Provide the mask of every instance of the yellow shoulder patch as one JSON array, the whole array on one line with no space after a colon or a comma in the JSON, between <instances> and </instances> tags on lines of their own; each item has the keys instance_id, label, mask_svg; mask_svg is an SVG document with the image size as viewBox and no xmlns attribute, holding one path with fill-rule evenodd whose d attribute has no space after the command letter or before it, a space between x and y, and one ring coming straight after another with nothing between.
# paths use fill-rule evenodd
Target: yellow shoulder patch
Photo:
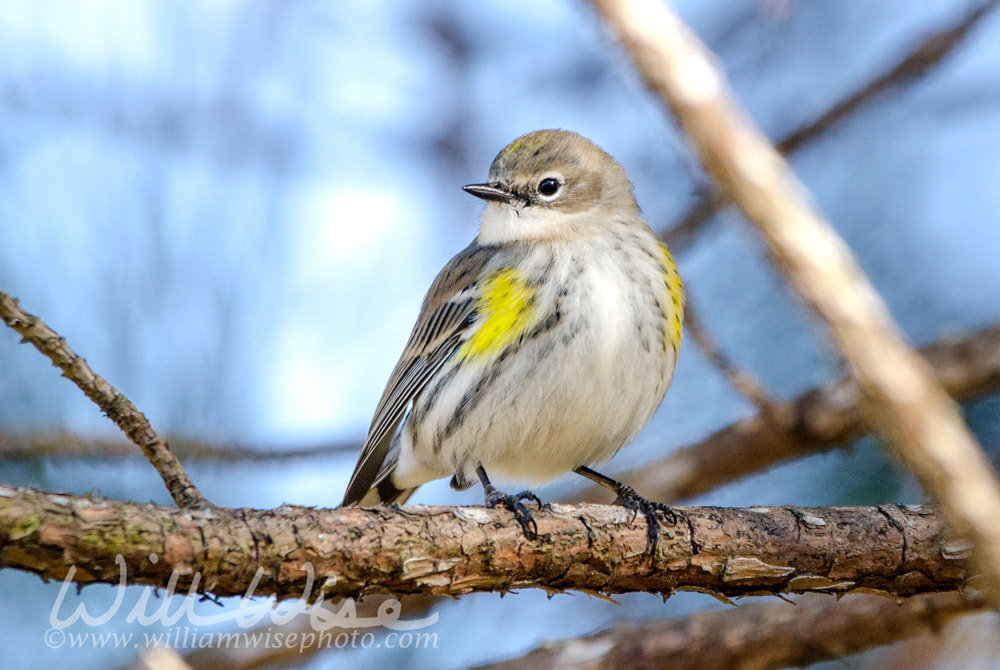
<instances>
[{"instance_id":1,"label":"yellow shoulder patch","mask_svg":"<svg viewBox=\"0 0 1000 670\"><path fill-rule=\"evenodd\" d=\"M495 356L522 337L536 322L535 291L515 268L505 268L492 275L486 280L476 309L482 318L481 324L474 334L463 344L458 353L459 357L466 360Z\"/></svg>"},{"instance_id":2,"label":"yellow shoulder patch","mask_svg":"<svg viewBox=\"0 0 1000 670\"><path fill-rule=\"evenodd\" d=\"M684 313L684 305L685 297L683 285L674 260L668 248L664 243L660 242L661 251L664 258L664 279L673 308L672 314L667 317L670 321L667 333L668 340L675 348L679 348L682 340L682 324Z\"/></svg>"}]
</instances>

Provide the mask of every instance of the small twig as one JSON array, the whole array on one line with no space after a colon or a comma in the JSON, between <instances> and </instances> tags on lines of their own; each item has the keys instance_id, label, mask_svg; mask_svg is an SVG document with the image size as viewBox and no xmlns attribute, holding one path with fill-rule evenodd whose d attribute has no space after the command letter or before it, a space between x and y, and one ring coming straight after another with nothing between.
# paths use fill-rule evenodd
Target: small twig
<instances>
[{"instance_id":1,"label":"small twig","mask_svg":"<svg viewBox=\"0 0 1000 670\"><path fill-rule=\"evenodd\" d=\"M809 390L788 403L772 416L759 413L726 426L703 440L677 450L659 460L615 476L650 498L667 503L688 499L738 479L767 469L780 462L845 446L868 432L861 410L861 393L854 379L847 377L836 382ZM922 348L920 352L930 363L937 378L949 395L959 402L971 400L1000 391L1000 329L999 325L958 338L949 338ZM603 487L591 486L572 497L570 502L601 502L608 498Z\"/></svg>"},{"instance_id":2,"label":"small twig","mask_svg":"<svg viewBox=\"0 0 1000 670\"><path fill-rule=\"evenodd\" d=\"M24 311L13 298L0 290L0 316L6 325L21 334L24 342L30 342L72 381L138 446L161 477L178 507L188 507L208 504L192 483L164 440L157 435L144 415L120 392L92 370L83 358L79 357L58 334L53 331L39 318Z\"/></svg>"},{"instance_id":3,"label":"small twig","mask_svg":"<svg viewBox=\"0 0 1000 670\"><path fill-rule=\"evenodd\" d=\"M940 502L950 520L975 538L977 566L992 577L1000 578L1000 481L954 404L937 383L927 363L910 350L885 305L841 239L814 208L805 189L759 129L733 99L726 82L706 48L669 7L655 0L592 0L630 52L644 81L669 107L697 149L702 164L756 228L768 246L773 262L807 304L823 321L852 368L865 398L866 419L886 438L886 444L909 466L927 492Z\"/></svg>"},{"instance_id":4,"label":"small twig","mask_svg":"<svg viewBox=\"0 0 1000 670\"><path fill-rule=\"evenodd\" d=\"M772 398L752 373L739 368L723 353L702 323L694 306L689 288L686 301L684 325L694 342L707 358L726 378L733 387L753 403L764 414L769 417L776 417L786 405Z\"/></svg>"},{"instance_id":5,"label":"small twig","mask_svg":"<svg viewBox=\"0 0 1000 670\"><path fill-rule=\"evenodd\" d=\"M762 471L782 461L842 447L867 433L860 409L861 392L852 378L847 378L812 389L778 407L777 420L762 413L737 421L695 444L688 445L638 469L615 475L651 498L662 502L674 502L692 497L745 476ZM959 336L950 336L920 349L948 394L962 403L1000 391L1000 323L989 328ZM134 446L127 442L107 442L85 439L71 434L13 435L0 433L0 458L117 458L134 453ZM180 457L253 462L289 458L320 458L359 449L359 445L349 443L293 449L217 445L171 440L172 451ZM608 499L605 488L591 487L572 498L572 502L600 502Z\"/></svg>"},{"instance_id":6,"label":"small twig","mask_svg":"<svg viewBox=\"0 0 1000 670\"><path fill-rule=\"evenodd\" d=\"M973 10L958 24L930 34L893 67L847 97L839 100L814 120L801 126L776 142L776 149L786 155L794 152L822 135L851 114L883 93L912 82L923 76L930 68L938 64L958 46L987 13L998 5L998 0L988 0ZM697 232L719 211L730 203L715 186L707 185L702 194L677 224L663 234L663 239L675 253L691 244Z\"/></svg>"},{"instance_id":7,"label":"small twig","mask_svg":"<svg viewBox=\"0 0 1000 670\"><path fill-rule=\"evenodd\" d=\"M616 626L582 637L549 643L521 657L482 666L478 670L530 670L562 667L572 659L584 659L587 670L615 669L624 667L667 668L674 670L768 670L789 667L802 667L932 632L936 632L953 619L985 610L989 602L974 594L947 592L910 597L902 602L877 595L855 594L836 599L828 595L809 594L796 599L793 603L749 603L719 611L698 613L686 618Z\"/></svg>"}]
</instances>

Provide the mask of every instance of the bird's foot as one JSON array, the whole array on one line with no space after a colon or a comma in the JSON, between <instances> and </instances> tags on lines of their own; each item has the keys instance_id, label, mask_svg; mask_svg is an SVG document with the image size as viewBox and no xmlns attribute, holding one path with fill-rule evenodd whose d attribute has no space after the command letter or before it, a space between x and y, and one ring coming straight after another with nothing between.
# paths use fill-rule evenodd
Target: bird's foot
<instances>
[{"instance_id":1,"label":"bird's foot","mask_svg":"<svg viewBox=\"0 0 1000 670\"><path fill-rule=\"evenodd\" d=\"M484 487L485 493L485 502L487 507L492 508L503 506L514 514L515 518L520 524L526 539L533 540L537 538L537 525L530 510L522 501L530 501L535 503L541 510L542 504L538 496L529 490L525 490L513 495L503 493L490 484Z\"/></svg>"},{"instance_id":2,"label":"bird's foot","mask_svg":"<svg viewBox=\"0 0 1000 670\"><path fill-rule=\"evenodd\" d=\"M631 486L622 484L618 490L618 495L613 504L621 505L632 512L631 523L640 512L644 516L647 526L647 553L654 555L657 547L660 534L660 522L656 512L663 512L664 518L676 524L676 515L668 505L648 500L639 495Z\"/></svg>"}]
</instances>

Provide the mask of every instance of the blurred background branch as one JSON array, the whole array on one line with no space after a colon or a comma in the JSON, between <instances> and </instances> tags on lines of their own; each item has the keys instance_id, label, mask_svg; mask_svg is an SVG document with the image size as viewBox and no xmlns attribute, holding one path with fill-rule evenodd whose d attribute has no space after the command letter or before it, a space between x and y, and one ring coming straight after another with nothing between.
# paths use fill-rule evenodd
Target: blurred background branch
<instances>
[{"instance_id":1,"label":"blurred background branch","mask_svg":"<svg viewBox=\"0 0 1000 670\"><path fill-rule=\"evenodd\" d=\"M896 88L905 86L919 79L961 45L972 29L999 4L997 0L987 0L969 11L964 19L954 25L929 34L892 67L849 95L839 100L816 118L784 136L775 142L775 148L782 154L791 154L818 138L859 109ZM717 212L730 203L722 192L709 183L702 187L704 192L679 220L661 236L675 252L689 247L702 229Z\"/></svg>"},{"instance_id":2,"label":"blurred background branch","mask_svg":"<svg viewBox=\"0 0 1000 670\"><path fill-rule=\"evenodd\" d=\"M0 456L10 460L65 459L105 460L135 457L135 445L123 440L95 438L86 437L62 431L58 432L37 431L29 433L11 433L0 431ZM262 462L303 458L318 458L342 454L355 454L362 446L357 442L337 442L312 446L272 446L210 443L206 441L171 437L168 441L171 451L179 459L192 461L201 460L229 462Z\"/></svg>"},{"instance_id":3,"label":"blurred background branch","mask_svg":"<svg viewBox=\"0 0 1000 670\"><path fill-rule=\"evenodd\" d=\"M867 433L868 427L863 417L861 392L854 378L846 377L836 382L810 390L770 412L760 412L719 430L697 443L675 450L658 461L617 475L653 499L669 502L687 499L787 460L846 446ZM954 336L920 349L943 388L957 401L967 401L1000 391L1000 324L965 336ZM607 499L607 493L599 487L589 487L570 499L575 502L599 502Z\"/></svg>"},{"instance_id":4,"label":"blurred background branch","mask_svg":"<svg viewBox=\"0 0 1000 670\"><path fill-rule=\"evenodd\" d=\"M694 301L688 287L686 300L684 325L690 337L705 356L737 391L753 403L762 414L770 416L777 413L782 409L779 403L775 400L752 374L740 368L726 356L701 322L698 312L694 307ZM781 420L776 415L773 420Z\"/></svg>"},{"instance_id":5,"label":"blurred background branch","mask_svg":"<svg viewBox=\"0 0 1000 670\"><path fill-rule=\"evenodd\" d=\"M978 565L986 573L1000 580L1000 480L954 405L934 379L928 364L910 350L887 308L843 242L812 205L804 189L785 162L736 103L709 52L671 10L652 0L594 1L595 5L631 54L644 81L667 104L698 151L704 167L762 235L779 270L826 325L863 389L865 418L878 429L895 454L905 462L929 493L939 500L951 521L974 536Z\"/></svg>"},{"instance_id":6,"label":"blurred background branch","mask_svg":"<svg viewBox=\"0 0 1000 670\"><path fill-rule=\"evenodd\" d=\"M618 475L653 499L669 503L690 498L790 459L848 446L868 431L861 413L860 392L853 378L849 377L805 392L789 402L782 402L770 413L760 412L721 429L698 442L673 451L660 460ZM951 336L920 349L943 388L955 401L966 402L1000 391L1000 324L972 333ZM116 459L135 455L134 446L124 441L85 438L67 433L12 434L0 431L0 455L8 459ZM310 447L272 447L214 444L171 437L171 450L181 459L258 462L297 458L315 458L354 453L361 447L356 443L346 442ZM568 498L573 502L601 502L607 499L607 492L599 487L590 487Z\"/></svg>"},{"instance_id":7,"label":"blurred background branch","mask_svg":"<svg viewBox=\"0 0 1000 670\"><path fill-rule=\"evenodd\" d=\"M777 670L831 660L929 632L937 632L955 618L987 609L987 600L974 594L941 593L912 597L901 602L884 596L856 594L839 597L806 595L789 602L743 604L733 609L697 614L684 619L658 621L640 625L618 625L590 635L549 644L516 659L479 666L479 670L528 670L570 667L584 667L593 670L633 667L668 667L672 670Z\"/></svg>"},{"instance_id":8,"label":"blurred background branch","mask_svg":"<svg viewBox=\"0 0 1000 670\"><path fill-rule=\"evenodd\" d=\"M88 364L71 349L63 338L49 328L41 319L21 309L16 300L0 290L0 317L6 325L20 334L25 342L31 344L61 370L64 376L78 386L139 448L162 479L178 507L188 507L207 504L205 500L192 483L180 463L171 452L166 442L158 436L142 412L127 398L91 369Z\"/></svg>"},{"instance_id":9,"label":"blurred background branch","mask_svg":"<svg viewBox=\"0 0 1000 670\"><path fill-rule=\"evenodd\" d=\"M598 35L597 17L566 0L549 3L196 3L67 1L58 3L0 3L0 284L35 308L150 419L206 497L223 506L264 509L290 503L328 507L338 503L373 408L433 273L473 236L476 208L457 187L481 179L496 150L521 132L547 127L565 127L588 135L623 162L649 221L676 222L690 211L694 234L667 233L698 310L670 394L646 431L610 463L653 497L698 497L692 504L722 506L882 504L921 501L918 483L867 439L820 457L797 458L865 434L857 385L842 376L842 359L818 337L745 226L698 224L698 200L723 224L736 219L736 210L716 211L709 180L681 148L684 138L647 92L625 56ZM715 53L743 104L791 160L913 342L941 344L955 386L966 420L994 459L1000 449L1000 399L989 350L961 351L999 321L997 162L1000 42L996 0L944 0L934 3L808 3L791 0L721 3L681 0L672 4ZM0 334L0 482L17 486L171 504L155 470L44 359L17 348L14 333ZM217 666L462 667L520 655L550 639L571 639L608 626L675 620L720 604L703 594L621 594L615 604L599 598L555 597L528 588L513 598L488 594L434 600L440 649L335 649L314 660L261 647L209 661ZM0 570L0 607L19 616L0 630L7 666L29 668L115 667L136 657L132 649L51 649L43 637L59 587L22 570ZM839 661L856 669L990 667L1000 656L995 614L982 614L885 650ZM479 505L479 492L455 493L441 482L418 491L416 503ZM101 612L111 606L117 589L87 588L65 602ZM178 596L150 604L232 612L240 599L195 603ZM174 630L126 621L123 612L100 630L138 635ZM540 493L544 500L565 500L575 483L567 479ZM786 446L789 458L765 474L719 489L719 485L772 465ZM125 607L150 593L137 586L124 591Z\"/></svg>"}]
</instances>

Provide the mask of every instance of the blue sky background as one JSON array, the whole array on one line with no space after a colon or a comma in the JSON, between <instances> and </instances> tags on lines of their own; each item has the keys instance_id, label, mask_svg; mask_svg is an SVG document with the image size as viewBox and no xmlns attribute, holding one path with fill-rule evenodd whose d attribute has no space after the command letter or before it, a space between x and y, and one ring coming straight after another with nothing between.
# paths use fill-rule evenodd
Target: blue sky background
<instances>
[{"instance_id":1,"label":"blue sky background","mask_svg":"<svg viewBox=\"0 0 1000 670\"><path fill-rule=\"evenodd\" d=\"M560 126L589 136L622 161L635 182L637 198L654 230L666 230L694 201L704 180L683 141L584 2L216 2L45 0L0 3L0 287L50 324L100 373L134 400L161 433L219 443L288 449L328 442L360 442L383 386L409 332L424 292L439 268L474 236L480 204L458 187L484 178L495 152L524 131ZM1000 16L991 15L927 77L880 97L791 158L819 205L853 249L909 337L918 345L1000 321L1000 167ZM784 135L890 67L928 32L957 22L974 3L957 1L759 1L678 2L680 11L719 57L738 96L769 135ZM759 376L773 394L789 397L842 371L814 323L770 268L758 240L737 215L728 212L677 259L697 310L730 357ZM618 606L577 594L548 599L539 591L512 596L480 595L441 605L438 650L334 652L308 661L309 669L387 663L455 669L522 652L546 640L581 634L620 620L673 616L719 604L705 595L624 596ZM828 505L921 500L920 490L867 439L851 450L805 459L707 495L698 503ZM12 332L0 332L0 432L64 431L113 438L116 430L79 391ZM191 461L188 473L212 501L230 506L337 505L356 454L276 462ZM640 465L699 438L751 411L688 342L667 400L647 429L605 469L610 472ZM0 628L10 667L102 668L131 660L135 650L50 650L42 640L58 588L25 573L0 571L0 608L18 613ZM157 475L140 458L91 461L52 459L0 463L0 482L170 503ZM1000 448L1000 399L994 396L969 407L972 424L987 449ZM481 490L455 493L440 481L420 490L413 503L481 504ZM113 599L113 589L90 586L77 599L98 608ZM540 492L552 499L579 485L569 477ZM119 615L108 629L140 630Z\"/></svg>"}]
</instances>

